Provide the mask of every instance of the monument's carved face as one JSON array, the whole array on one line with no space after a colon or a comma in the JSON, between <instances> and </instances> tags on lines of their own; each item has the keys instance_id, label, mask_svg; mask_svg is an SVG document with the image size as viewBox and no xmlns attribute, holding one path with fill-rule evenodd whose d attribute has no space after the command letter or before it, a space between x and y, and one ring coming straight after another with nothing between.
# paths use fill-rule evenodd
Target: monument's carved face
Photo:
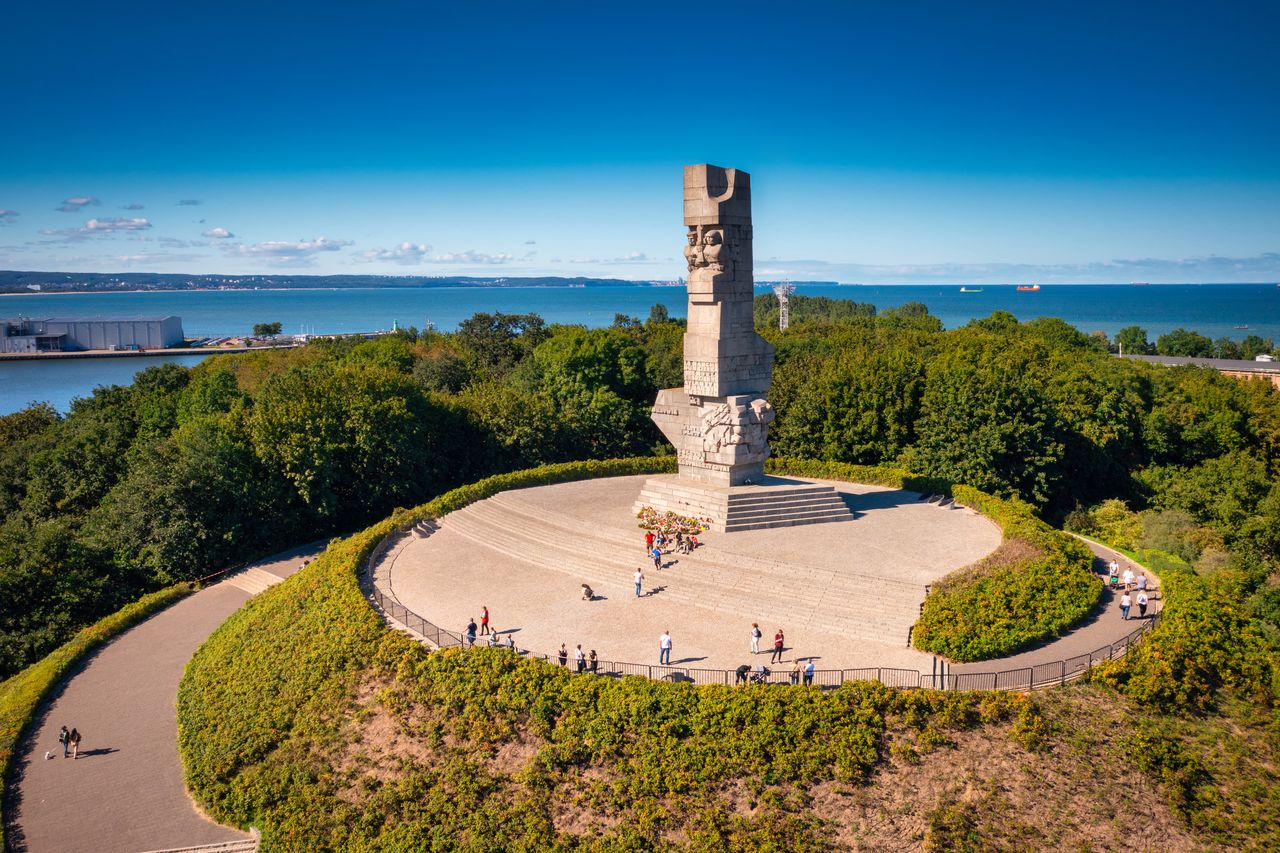
<instances>
[{"instance_id":1,"label":"monument's carved face","mask_svg":"<svg viewBox=\"0 0 1280 853\"><path fill-rule=\"evenodd\" d=\"M720 228L706 228L699 226L691 226L688 234L687 245L684 251L690 273L703 268L714 275L725 271L726 262L732 262L733 246L726 246L725 231Z\"/></svg>"}]
</instances>

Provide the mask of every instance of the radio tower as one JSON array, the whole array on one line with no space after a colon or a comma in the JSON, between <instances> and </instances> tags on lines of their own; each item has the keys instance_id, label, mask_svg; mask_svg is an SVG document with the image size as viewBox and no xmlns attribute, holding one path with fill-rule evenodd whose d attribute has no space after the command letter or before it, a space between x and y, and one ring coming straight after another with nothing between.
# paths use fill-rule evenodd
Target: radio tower
<instances>
[{"instance_id":1,"label":"radio tower","mask_svg":"<svg viewBox=\"0 0 1280 853\"><path fill-rule=\"evenodd\" d=\"M788 279L773 285L773 291L779 302L779 329L785 331L789 326L789 297L795 292L795 287Z\"/></svg>"}]
</instances>

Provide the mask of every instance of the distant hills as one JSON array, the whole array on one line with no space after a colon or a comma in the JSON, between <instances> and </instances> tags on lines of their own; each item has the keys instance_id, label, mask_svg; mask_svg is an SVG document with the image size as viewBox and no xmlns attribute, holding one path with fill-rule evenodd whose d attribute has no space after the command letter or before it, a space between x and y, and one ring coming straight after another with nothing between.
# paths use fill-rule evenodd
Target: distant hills
<instances>
[{"instance_id":1,"label":"distant hills","mask_svg":"<svg viewBox=\"0 0 1280 853\"><path fill-rule=\"evenodd\" d=\"M618 286L651 287L682 286L684 281L631 280L579 277L504 277L270 274L266 275L195 275L189 274L8 271L0 270L0 294L25 293L114 292L138 291L291 289L482 287L585 287ZM801 282L811 285L834 285L838 282Z\"/></svg>"}]
</instances>

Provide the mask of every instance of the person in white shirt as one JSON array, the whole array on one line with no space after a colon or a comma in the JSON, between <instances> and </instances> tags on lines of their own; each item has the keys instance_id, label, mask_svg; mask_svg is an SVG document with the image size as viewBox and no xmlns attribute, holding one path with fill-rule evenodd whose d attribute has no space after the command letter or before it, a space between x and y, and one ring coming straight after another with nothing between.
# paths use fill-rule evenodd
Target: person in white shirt
<instances>
[{"instance_id":1,"label":"person in white shirt","mask_svg":"<svg viewBox=\"0 0 1280 853\"><path fill-rule=\"evenodd\" d=\"M1148 581L1147 577L1144 573L1140 573L1137 578L1136 583L1137 589L1140 591L1144 591L1147 589Z\"/></svg>"},{"instance_id":2,"label":"person in white shirt","mask_svg":"<svg viewBox=\"0 0 1280 853\"><path fill-rule=\"evenodd\" d=\"M762 637L762 633L757 623L752 623L750 645L752 654L759 654L759 642Z\"/></svg>"},{"instance_id":3,"label":"person in white shirt","mask_svg":"<svg viewBox=\"0 0 1280 853\"><path fill-rule=\"evenodd\" d=\"M1123 575L1123 580L1126 590L1133 585L1135 578L1134 572L1130 568L1126 568Z\"/></svg>"},{"instance_id":4,"label":"person in white shirt","mask_svg":"<svg viewBox=\"0 0 1280 853\"><path fill-rule=\"evenodd\" d=\"M670 658L673 640L668 631L664 630L659 640L660 649L659 660L661 665L670 665Z\"/></svg>"},{"instance_id":5,"label":"person in white shirt","mask_svg":"<svg viewBox=\"0 0 1280 853\"><path fill-rule=\"evenodd\" d=\"M1148 598L1145 591L1139 591L1136 597L1136 602L1138 606L1140 618L1145 618L1148 604Z\"/></svg>"},{"instance_id":6,"label":"person in white shirt","mask_svg":"<svg viewBox=\"0 0 1280 853\"><path fill-rule=\"evenodd\" d=\"M1121 597L1119 606L1122 613L1122 618L1127 621L1129 618L1129 614L1132 603L1131 598L1127 591Z\"/></svg>"},{"instance_id":7,"label":"person in white shirt","mask_svg":"<svg viewBox=\"0 0 1280 853\"><path fill-rule=\"evenodd\" d=\"M578 673L582 673L585 667L585 654L580 644L578 644L574 652L574 657L576 665L576 669Z\"/></svg>"}]
</instances>

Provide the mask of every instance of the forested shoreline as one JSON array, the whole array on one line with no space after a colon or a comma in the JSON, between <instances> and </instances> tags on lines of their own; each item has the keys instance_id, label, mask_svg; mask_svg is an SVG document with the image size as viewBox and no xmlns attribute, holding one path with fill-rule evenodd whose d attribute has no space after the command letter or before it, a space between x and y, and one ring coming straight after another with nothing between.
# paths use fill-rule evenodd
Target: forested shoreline
<instances>
[{"instance_id":1,"label":"forested shoreline","mask_svg":"<svg viewBox=\"0 0 1280 853\"><path fill-rule=\"evenodd\" d=\"M611 327L548 326L535 315L475 315L453 333L402 333L371 341L321 341L293 350L221 356L189 369L170 364L142 371L131 386L100 388L63 416L37 405L0 419L0 678L34 662L81 627L151 590L303 541L346 532L482 476L563 461L644 455L665 447L647 415L657 389L681 384L681 325L657 305L646 320L619 316ZM771 435L775 455L902 468L1027 501L1047 520L1147 549L1207 576L1227 572L1264 631L1280 635L1280 593L1270 581L1280 544L1280 396L1264 382L1241 382L1207 370L1135 364L1107 354L1117 344L1048 318L1021 323L1002 311L949 332L918 303L888 310L846 301L795 298L790 331L777 332L775 297L757 297L757 325L778 349L772 400L779 414ZM1126 353L1147 336L1138 329L1127 336Z\"/></svg>"}]
</instances>

